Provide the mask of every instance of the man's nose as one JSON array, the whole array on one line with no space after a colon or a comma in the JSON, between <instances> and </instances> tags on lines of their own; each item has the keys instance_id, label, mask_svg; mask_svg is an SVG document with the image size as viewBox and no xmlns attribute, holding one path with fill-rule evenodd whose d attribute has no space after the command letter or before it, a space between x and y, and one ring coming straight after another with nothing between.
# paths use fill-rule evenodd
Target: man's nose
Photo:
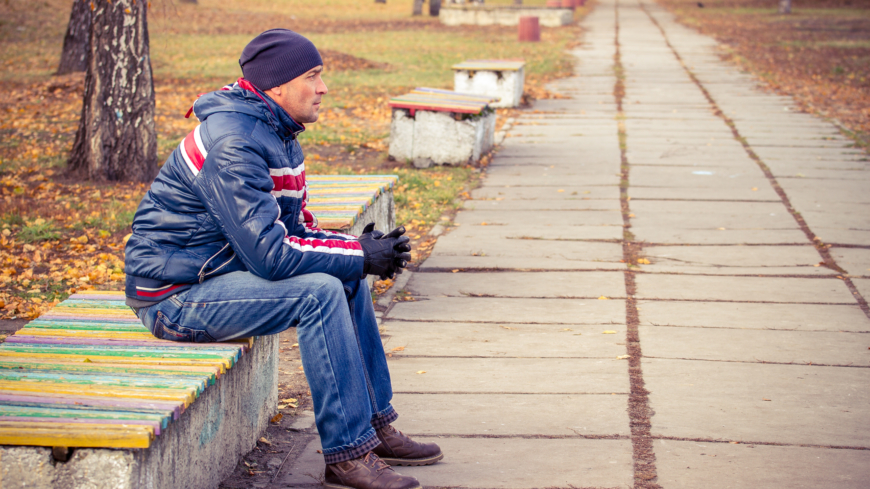
<instances>
[{"instance_id":1,"label":"man's nose","mask_svg":"<svg viewBox=\"0 0 870 489\"><path fill-rule=\"evenodd\" d=\"M328 91L328 89L325 83L322 79L322 78L318 77L318 83L316 88L318 94L325 95Z\"/></svg>"}]
</instances>

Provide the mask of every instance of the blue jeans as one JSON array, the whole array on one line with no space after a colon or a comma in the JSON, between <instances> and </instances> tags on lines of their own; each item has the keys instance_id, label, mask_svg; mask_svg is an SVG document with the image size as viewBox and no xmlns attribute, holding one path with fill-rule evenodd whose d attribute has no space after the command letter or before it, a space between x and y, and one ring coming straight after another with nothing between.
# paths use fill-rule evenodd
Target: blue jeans
<instances>
[{"instance_id":1,"label":"blue jeans","mask_svg":"<svg viewBox=\"0 0 870 489\"><path fill-rule=\"evenodd\" d=\"M367 282L363 280L344 283L329 275L317 273L298 276L278 281L267 281L248 272L235 272L212 278L150 307L139 309L139 316L156 337L175 341L202 342L221 341L280 333L290 327L296 327L303 367L311 390L317 427L320 434L326 464L331 464L359 457L380 444L374 431L393 422L398 416L390 404L392 393L390 377Z\"/></svg>"}]
</instances>

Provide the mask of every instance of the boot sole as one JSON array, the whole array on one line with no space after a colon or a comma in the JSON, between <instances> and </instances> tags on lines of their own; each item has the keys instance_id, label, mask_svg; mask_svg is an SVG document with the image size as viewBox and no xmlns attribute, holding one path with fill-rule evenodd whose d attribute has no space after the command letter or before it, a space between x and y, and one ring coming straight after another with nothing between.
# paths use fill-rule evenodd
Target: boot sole
<instances>
[{"instance_id":1,"label":"boot sole","mask_svg":"<svg viewBox=\"0 0 870 489\"><path fill-rule=\"evenodd\" d=\"M424 466L433 464L444 458L443 452L432 457L417 459L407 459L395 458L379 457L385 462L391 466Z\"/></svg>"},{"instance_id":2,"label":"boot sole","mask_svg":"<svg viewBox=\"0 0 870 489\"><path fill-rule=\"evenodd\" d=\"M326 482L324 480L323 485L324 487L330 489L357 489L353 487L340 484ZM422 489L422 485L417 485L417 486L408 489Z\"/></svg>"}]
</instances>

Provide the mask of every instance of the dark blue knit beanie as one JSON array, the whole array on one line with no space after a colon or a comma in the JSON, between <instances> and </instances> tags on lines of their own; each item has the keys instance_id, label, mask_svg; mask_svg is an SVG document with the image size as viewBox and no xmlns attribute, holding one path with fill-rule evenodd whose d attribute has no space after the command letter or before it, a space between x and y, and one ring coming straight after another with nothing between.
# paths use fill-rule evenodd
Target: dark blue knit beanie
<instances>
[{"instance_id":1,"label":"dark blue knit beanie","mask_svg":"<svg viewBox=\"0 0 870 489\"><path fill-rule=\"evenodd\" d=\"M239 60L244 78L262 90L267 90L290 81L312 69L323 64L322 59L314 44L302 35L286 29L272 29L262 33L255 38L245 47Z\"/></svg>"}]
</instances>

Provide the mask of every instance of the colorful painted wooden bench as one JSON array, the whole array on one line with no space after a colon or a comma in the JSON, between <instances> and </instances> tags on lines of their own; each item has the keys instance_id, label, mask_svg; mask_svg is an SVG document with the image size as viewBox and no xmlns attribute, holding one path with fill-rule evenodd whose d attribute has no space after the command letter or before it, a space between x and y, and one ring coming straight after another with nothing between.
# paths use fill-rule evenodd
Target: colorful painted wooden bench
<instances>
[{"instance_id":1,"label":"colorful painted wooden bench","mask_svg":"<svg viewBox=\"0 0 870 489\"><path fill-rule=\"evenodd\" d=\"M146 448L201 395L204 390L230 369L253 345L252 339L228 343L204 344L180 344L155 338L124 303L124 293L86 291L73 296L11 336L0 347L0 444L7 445L125 448Z\"/></svg>"},{"instance_id":2,"label":"colorful painted wooden bench","mask_svg":"<svg viewBox=\"0 0 870 489\"><path fill-rule=\"evenodd\" d=\"M75 294L9 337L0 347L0 478L11 487L65 487L66 481L83 477L104 481L94 487L216 487L243 455L252 449L277 408L277 336L264 337L214 344L184 344L155 339L124 303L124 293L87 291ZM61 464L53 461L52 448L74 448L71 459Z\"/></svg>"},{"instance_id":3,"label":"colorful painted wooden bench","mask_svg":"<svg viewBox=\"0 0 870 489\"><path fill-rule=\"evenodd\" d=\"M477 163L493 147L496 116L490 105L499 97L486 96L428 88L417 88L407 94L392 98L389 102L392 112L389 156L400 161L409 161L419 168L426 168L434 164L441 165L445 164L460 165Z\"/></svg>"},{"instance_id":4,"label":"colorful painted wooden bench","mask_svg":"<svg viewBox=\"0 0 870 489\"><path fill-rule=\"evenodd\" d=\"M491 103L491 107L515 107L521 104L524 87L524 60L469 60L452 66L454 73L454 91L498 97L498 101Z\"/></svg>"},{"instance_id":5,"label":"colorful painted wooden bench","mask_svg":"<svg viewBox=\"0 0 870 489\"><path fill-rule=\"evenodd\" d=\"M398 175L310 175L306 177L309 187L309 202L306 207L317 216L320 228L334 230L354 235L362 234L362 229L368 222L375 222L378 229L387 232L395 227L395 212L392 192L398 181Z\"/></svg>"}]
</instances>

